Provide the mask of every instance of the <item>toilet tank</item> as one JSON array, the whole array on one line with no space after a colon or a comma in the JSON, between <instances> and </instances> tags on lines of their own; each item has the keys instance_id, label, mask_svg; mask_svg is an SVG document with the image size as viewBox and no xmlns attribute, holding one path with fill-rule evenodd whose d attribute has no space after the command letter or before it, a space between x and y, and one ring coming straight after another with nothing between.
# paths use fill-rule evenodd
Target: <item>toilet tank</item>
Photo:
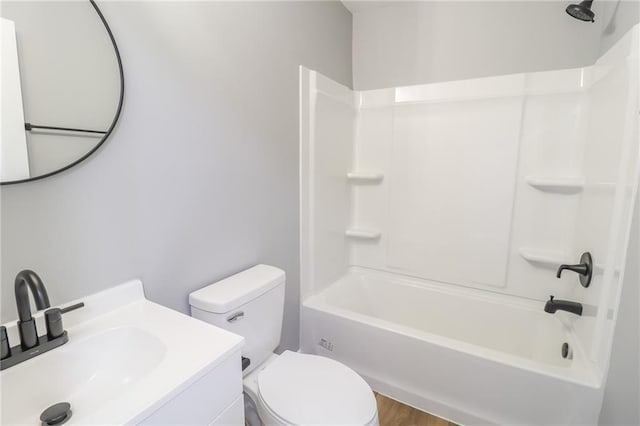
<instances>
[{"instance_id":1,"label":"toilet tank","mask_svg":"<svg viewBox=\"0 0 640 426\"><path fill-rule=\"evenodd\" d=\"M242 336L245 338L245 344L241 355L250 359L250 366L243 371L246 375L267 359L280 343L284 304L285 272L279 268L260 264L191 293L189 299L192 317L199 319Z\"/></svg>"}]
</instances>

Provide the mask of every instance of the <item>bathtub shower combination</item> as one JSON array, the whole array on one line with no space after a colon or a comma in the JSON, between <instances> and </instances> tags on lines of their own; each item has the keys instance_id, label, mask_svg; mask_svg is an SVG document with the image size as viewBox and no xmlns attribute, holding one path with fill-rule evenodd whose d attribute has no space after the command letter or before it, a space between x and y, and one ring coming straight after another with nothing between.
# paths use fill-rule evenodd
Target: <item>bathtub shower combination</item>
<instances>
[{"instance_id":1,"label":"bathtub shower combination","mask_svg":"<svg viewBox=\"0 0 640 426\"><path fill-rule=\"evenodd\" d=\"M638 27L633 29L591 67L355 92L315 72L301 68L301 351L329 356L354 368L377 390L416 407L460 423L533 424L596 424L600 411L624 269L629 231L638 180ZM577 264L584 251L593 255L593 279L588 287L581 286L578 275L567 270L556 279L559 264ZM582 316L563 311L548 314L544 309L549 296L582 304Z\"/></svg>"}]
</instances>

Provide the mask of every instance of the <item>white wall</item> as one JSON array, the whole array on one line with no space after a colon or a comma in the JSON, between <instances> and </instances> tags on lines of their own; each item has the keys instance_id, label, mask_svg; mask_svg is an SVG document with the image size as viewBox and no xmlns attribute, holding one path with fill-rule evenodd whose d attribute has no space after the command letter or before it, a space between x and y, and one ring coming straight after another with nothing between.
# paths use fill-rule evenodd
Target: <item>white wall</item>
<instances>
[{"instance_id":1,"label":"white wall","mask_svg":"<svg viewBox=\"0 0 640 426\"><path fill-rule=\"evenodd\" d=\"M383 3L383 7L358 8L353 15L353 57L354 89L361 90L455 80L503 74L570 68L592 64L599 55L600 39L604 19L597 19L594 24L579 21L564 13L567 2L561 1L436 1ZM597 15L605 6L600 0L593 4Z\"/></svg>"},{"instance_id":2,"label":"white wall","mask_svg":"<svg viewBox=\"0 0 640 426\"><path fill-rule=\"evenodd\" d=\"M21 268L32 268L42 276L54 304L86 295L137 276L144 281L147 298L186 313L188 292L259 262L276 265L288 272L283 348L297 348L298 335L298 68L301 63L345 84L351 84L351 15L339 2L195 2L104 2L100 5L111 25L122 53L127 87L124 113L113 137L89 161L61 175L43 181L2 188L2 306L2 322L14 318L13 278Z\"/></svg>"}]
</instances>

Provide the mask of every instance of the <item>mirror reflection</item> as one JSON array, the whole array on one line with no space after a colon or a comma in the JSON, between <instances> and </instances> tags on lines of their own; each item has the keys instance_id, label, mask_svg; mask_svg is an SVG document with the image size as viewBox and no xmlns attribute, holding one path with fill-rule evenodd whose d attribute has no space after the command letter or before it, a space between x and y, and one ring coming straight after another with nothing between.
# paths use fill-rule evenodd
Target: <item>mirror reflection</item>
<instances>
[{"instance_id":1,"label":"mirror reflection","mask_svg":"<svg viewBox=\"0 0 640 426\"><path fill-rule=\"evenodd\" d=\"M0 176L3 184L41 178L68 168L91 154L106 138L118 112L121 95L121 81L117 52L93 2L21 1L3 1L0 11L1 51L1 132L0 137L1 153Z\"/></svg>"}]
</instances>

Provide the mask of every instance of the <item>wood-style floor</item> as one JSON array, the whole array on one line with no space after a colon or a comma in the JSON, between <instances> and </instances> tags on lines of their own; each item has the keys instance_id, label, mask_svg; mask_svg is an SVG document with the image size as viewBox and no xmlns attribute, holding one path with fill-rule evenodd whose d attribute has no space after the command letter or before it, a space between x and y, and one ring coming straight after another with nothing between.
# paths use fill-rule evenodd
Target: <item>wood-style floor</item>
<instances>
[{"instance_id":1,"label":"wood-style floor","mask_svg":"<svg viewBox=\"0 0 640 426\"><path fill-rule=\"evenodd\" d=\"M378 408L378 413L380 426L458 426L456 424L406 405L375 392Z\"/></svg>"}]
</instances>

